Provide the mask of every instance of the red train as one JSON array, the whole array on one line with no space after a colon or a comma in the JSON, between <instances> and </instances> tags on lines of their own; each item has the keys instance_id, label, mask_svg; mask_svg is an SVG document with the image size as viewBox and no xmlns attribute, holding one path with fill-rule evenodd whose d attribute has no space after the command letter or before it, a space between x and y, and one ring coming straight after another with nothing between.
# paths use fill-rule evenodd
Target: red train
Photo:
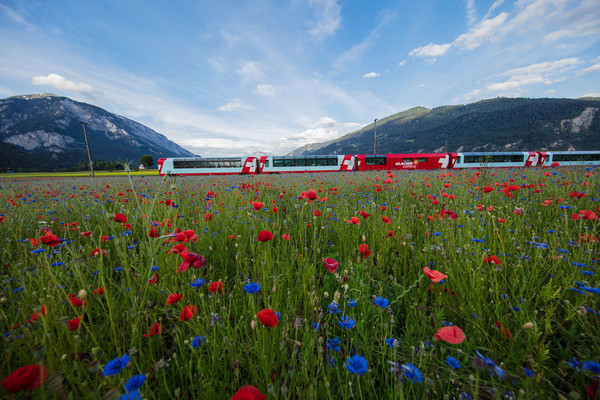
<instances>
[{"instance_id":1,"label":"red train","mask_svg":"<svg viewBox=\"0 0 600 400\"><path fill-rule=\"evenodd\" d=\"M377 155L321 155L299 156L258 156L215 158L196 157L192 158L162 158L158 160L159 175L179 175L184 176L195 175L247 174L292 173L382 170L422 170L500 167L538 167L546 165L600 165L600 151L574 151L548 152L535 151L531 152L506 152L484 153L480 152L452 153L391 154Z\"/></svg>"}]
</instances>

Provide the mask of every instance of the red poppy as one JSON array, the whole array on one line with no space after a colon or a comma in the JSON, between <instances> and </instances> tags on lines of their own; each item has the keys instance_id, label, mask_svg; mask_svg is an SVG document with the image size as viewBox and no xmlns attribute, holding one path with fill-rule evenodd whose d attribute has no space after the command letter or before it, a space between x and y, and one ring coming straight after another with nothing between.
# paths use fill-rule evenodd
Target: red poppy
<instances>
[{"instance_id":1,"label":"red poppy","mask_svg":"<svg viewBox=\"0 0 600 400\"><path fill-rule=\"evenodd\" d=\"M100 287L96 289L93 291L94 296L95 295L99 295L104 293L104 288L102 287Z\"/></svg>"},{"instance_id":2,"label":"red poppy","mask_svg":"<svg viewBox=\"0 0 600 400\"><path fill-rule=\"evenodd\" d=\"M170 254L173 252L174 252L183 256L188 253L188 250L184 244L177 244L179 245L175 245L172 249L169 250L168 254Z\"/></svg>"},{"instance_id":3,"label":"red poppy","mask_svg":"<svg viewBox=\"0 0 600 400\"><path fill-rule=\"evenodd\" d=\"M167 305L170 305L175 303L179 301L183 298L183 294L181 294L173 293L167 297Z\"/></svg>"},{"instance_id":4,"label":"red poppy","mask_svg":"<svg viewBox=\"0 0 600 400\"><path fill-rule=\"evenodd\" d=\"M501 265L501 263L497 256L493 255L483 259L483 262L486 263L490 263L498 265Z\"/></svg>"},{"instance_id":5,"label":"red poppy","mask_svg":"<svg viewBox=\"0 0 600 400\"><path fill-rule=\"evenodd\" d=\"M68 320L68 325L70 330L72 331L77 330L83 317L82 318L81 316L74 319Z\"/></svg>"},{"instance_id":6,"label":"red poppy","mask_svg":"<svg viewBox=\"0 0 600 400\"><path fill-rule=\"evenodd\" d=\"M158 284L159 282L159 276L157 272L151 279L149 279L148 283L151 284Z\"/></svg>"},{"instance_id":7,"label":"red poppy","mask_svg":"<svg viewBox=\"0 0 600 400\"><path fill-rule=\"evenodd\" d=\"M314 216L318 216L317 217L322 215L321 211L319 210L315 210L314 212Z\"/></svg>"},{"instance_id":8,"label":"red poppy","mask_svg":"<svg viewBox=\"0 0 600 400\"><path fill-rule=\"evenodd\" d=\"M448 276L438 271L429 269L428 267L424 267L423 270L427 276L431 279L432 282L439 282L447 278L448 278Z\"/></svg>"},{"instance_id":9,"label":"red poppy","mask_svg":"<svg viewBox=\"0 0 600 400\"><path fill-rule=\"evenodd\" d=\"M391 221L388 217L384 216L383 218L382 216L382 221L387 224L390 224L391 222Z\"/></svg>"},{"instance_id":10,"label":"red poppy","mask_svg":"<svg viewBox=\"0 0 600 400\"><path fill-rule=\"evenodd\" d=\"M217 281L210 283L208 290L210 292L222 292L223 286L223 282Z\"/></svg>"},{"instance_id":11,"label":"red poppy","mask_svg":"<svg viewBox=\"0 0 600 400\"><path fill-rule=\"evenodd\" d=\"M266 396L259 391L258 389L253 386L244 386L237 391L231 398L231 400L265 400Z\"/></svg>"},{"instance_id":12,"label":"red poppy","mask_svg":"<svg viewBox=\"0 0 600 400\"><path fill-rule=\"evenodd\" d=\"M387 234L386 233L385 237L392 237L396 238L396 237L393 231L391 230L389 230Z\"/></svg>"},{"instance_id":13,"label":"red poppy","mask_svg":"<svg viewBox=\"0 0 600 400\"><path fill-rule=\"evenodd\" d=\"M60 244L60 238L57 236L48 231L44 236L40 238L41 242L46 245L50 247L54 247Z\"/></svg>"},{"instance_id":14,"label":"red poppy","mask_svg":"<svg viewBox=\"0 0 600 400\"><path fill-rule=\"evenodd\" d=\"M351 219L347 221L350 222L348 223L360 225L360 221L358 217L351 217Z\"/></svg>"},{"instance_id":15,"label":"red poppy","mask_svg":"<svg viewBox=\"0 0 600 400\"><path fill-rule=\"evenodd\" d=\"M433 337L438 340L445 341L452 344L460 344L465 338L465 334L458 326L455 325L451 326L446 326L439 329L437 333Z\"/></svg>"},{"instance_id":16,"label":"red poppy","mask_svg":"<svg viewBox=\"0 0 600 400\"><path fill-rule=\"evenodd\" d=\"M188 253L184 255L184 259L177 269L178 273L186 271L192 265L195 269L205 267L207 263L204 256L193 253Z\"/></svg>"},{"instance_id":17,"label":"red poppy","mask_svg":"<svg viewBox=\"0 0 600 400\"><path fill-rule=\"evenodd\" d=\"M213 219L213 214L209 213L206 213L205 216L205 221L212 221Z\"/></svg>"},{"instance_id":18,"label":"red poppy","mask_svg":"<svg viewBox=\"0 0 600 400\"><path fill-rule=\"evenodd\" d=\"M254 208L254 210L260 210L264 207L264 203L260 202L251 202Z\"/></svg>"},{"instance_id":19,"label":"red poppy","mask_svg":"<svg viewBox=\"0 0 600 400\"><path fill-rule=\"evenodd\" d=\"M71 304L75 307L82 307L84 303L83 302L83 301L78 298L73 294L70 294L69 296L69 300Z\"/></svg>"},{"instance_id":20,"label":"red poppy","mask_svg":"<svg viewBox=\"0 0 600 400\"><path fill-rule=\"evenodd\" d=\"M325 266L330 272L334 273L337 271L339 264L337 261L330 257L326 257L328 258L323 258L322 261Z\"/></svg>"},{"instance_id":21,"label":"red poppy","mask_svg":"<svg viewBox=\"0 0 600 400\"><path fill-rule=\"evenodd\" d=\"M148 332L149 333L143 334L143 337L153 336L160 335L162 331L162 326L159 324L161 323L156 323L152 325Z\"/></svg>"},{"instance_id":22,"label":"red poppy","mask_svg":"<svg viewBox=\"0 0 600 400\"><path fill-rule=\"evenodd\" d=\"M273 234L269 231L261 231L258 236L257 239L258 241L263 242L267 242L273 239Z\"/></svg>"},{"instance_id":23,"label":"red poppy","mask_svg":"<svg viewBox=\"0 0 600 400\"><path fill-rule=\"evenodd\" d=\"M282 234L282 239L289 241L290 239L290 238L289 234Z\"/></svg>"},{"instance_id":24,"label":"red poppy","mask_svg":"<svg viewBox=\"0 0 600 400\"><path fill-rule=\"evenodd\" d=\"M361 244L359 247L358 251L361 253L362 253L364 258L368 258L370 256L371 252L368 245L366 244Z\"/></svg>"},{"instance_id":25,"label":"red poppy","mask_svg":"<svg viewBox=\"0 0 600 400\"><path fill-rule=\"evenodd\" d=\"M360 214L364 219L368 219L370 215L370 214L367 213L363 210L362 210L359 212Z\"/></svg>"},{"instance_id":26,"label":"red poppy","mask_svg":"<svg viewBox=\"0 0 600 400\"><path fill-rule=\"evenodd\" d=\"M90 256L90 257L94 257L101 254L101 255L105 255L107 254L105 250L97 248L93 250Z\"/></svg>"},{"instance_id":27,"label":"red poppy","mask_svg":"<svg viewBox=\"0 0 600 400\"><path fill-rule=\"evenodd\" d=\"M194 317L194 315L197 313L197 309L195 305L186 305L182 310L180 314L179 319L181 321L185 321L190 319Z\"/></svg>"},{"instance_id":28,"label":"red poppy","mask_svg":"<svg viewBox=\"0 0 600 400\"><path fill-rule=\"evenodd\" d=\"M127 222L127 218L124 214L120 213L116 213L114 217L114 221L122 223L126 223Z\"/></svg>"},{"instance_id":29,"label":"red poppy","mask_svg":"<svg viewBox=\"0 0 600 400\"><path fill-rule=\"evenodd\" d=\"M160 234L157 229L153 228L151 228L148 234L148 237L155 238L159 237L160 235Z\"/></svg>"},{"instance_id":30,"label":"red poppy","mask_svg":"<svg viewBox=\"0 0 600 400\"><path fill-rule=\"evenodd\" d=\"M81 232L80 234L85 237L86 237L90 235L91 235L92 231L88 231L84 232Z\"/></svg>"},{"instance_id":31,"label":"red poppy","mask_svg":"<svg viewBox=\"0 0 600 400\"><path fill-rule=\"evenodd\" d=\"M501 332L502 336L508 339L513 339L513 336L508 328L502 326L502 325L499 321L495 321L495 324Z\"/></svg>"},{"instance_id":32,"label":"red poppy","mask_svg":"<svg viewBox=\"0 0 600 400\"><path fill-rule=\"evenodd\" d=\"M278 320L277 316L273 310L271 309L264 309L262 310L256 314L262 324L267 327L276 327L278 322Z\"/></svg>"},{"instance_id":33,"label":"red poppy","mask_svg":"<svg viewBox=\"0 0 600 400\"><path fill-rule=\"evenodd\" d=\"M4 379L3 384L6 390L12 393L16 393L25 390L31 390L40 386L48 377L48 371L45 367L38 365L26 365L12 372L8 377Z\"/></svg>"}]
</instances>

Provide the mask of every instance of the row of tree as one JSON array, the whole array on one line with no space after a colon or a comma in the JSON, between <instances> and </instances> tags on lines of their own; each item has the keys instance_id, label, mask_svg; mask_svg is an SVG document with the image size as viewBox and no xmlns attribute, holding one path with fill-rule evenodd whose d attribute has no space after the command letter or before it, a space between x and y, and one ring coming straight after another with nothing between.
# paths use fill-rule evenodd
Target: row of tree
<instances>
[{"instance_id":1,"label":"row of tree","mask_svg":"<svg viewBox=\"0 0 600 400\"><path fill-rule=\"evenodd\" d=\"M111 161L93 160L93 167L95 171L103 171L124 170L124 163L119 161ZM129 166L135 169L137 169L139 165L145 168L150 168L154 167L154 158L150 155L143 155L138 162L139 164ZM79 171L89 171L90 169L89 162L80 162L78 165L67 170L76 172Z\"/></svg>"}]
</instances>

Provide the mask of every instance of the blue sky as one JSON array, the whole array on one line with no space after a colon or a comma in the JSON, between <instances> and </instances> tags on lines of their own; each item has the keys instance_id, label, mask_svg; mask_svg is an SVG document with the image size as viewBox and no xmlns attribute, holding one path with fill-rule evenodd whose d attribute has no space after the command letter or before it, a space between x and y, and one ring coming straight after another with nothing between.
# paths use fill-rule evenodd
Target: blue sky
<instances>
[{"instance_id":1,"label":"blue sky","mask_svg":"<svg viewBox=\"0 0 600 400\"><path fill-rule=\"evenodd\" d=\"M191 151L204 156L260 154L282 155L304 144L334 139L391 114L416 106L434 107L451 104L464 104L492 97L567 97L600 96L600 0L418 0L375 1L297 0L136 1L122 0L73 1L3 0L0 4L0 98L22 94L48 92L90 103L144 124Z\"/></svg>"}]
</instances>

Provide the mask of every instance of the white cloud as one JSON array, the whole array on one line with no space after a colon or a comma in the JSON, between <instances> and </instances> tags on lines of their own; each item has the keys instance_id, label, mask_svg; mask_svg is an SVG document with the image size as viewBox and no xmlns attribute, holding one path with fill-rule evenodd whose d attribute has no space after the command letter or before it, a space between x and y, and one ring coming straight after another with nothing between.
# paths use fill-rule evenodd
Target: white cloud
<instances>
[{"instance_id":1,"label":"white cloud","mask_svg":"<svg viewBox=\"0 0 600 400\"><path fill-rule=\"evenodd\" d=\"M318 18L314 23L314 27L309 30L310 35L320 41L333 34L341 27L341 6L338 5L336 0L310 0L309 4L313 9L317 9Z\"/></svg>"},{"instance_id":2,"label":"white cloud","mask_svg":"<svg viewBox=\"0 0 600 400\"><path fill-rule=\"evenodd\" d=\"M398 63L398 66L404 66L406 64L406 60L402 60L402 61Z\"/></svg>"},{"instance_id":3,"label":"white cloud","mask_svg":"<svg viewBox=\"0 0 600 400\"><path fill-rule=\"evenodd\" d=\"M473 28L466 33L459 35L453 43L452 45L461 49L472 50L482 45L485 41L492 40L498 32L500 28L506 21L508 14L506 13L501 13L492 19L484 19Z\"/></svg>"},{"instance_id":4,"label":"white cloud","mask_svg":"<svg viewBox=\"0 0 600 400\"><path fill-rule=\"evenodd\" d=\"M359 127L360 123L340 123L334 120L333 118L325 116L320 118L317 122L308 125L305 130L296 134L288 135L281 138L283 146L287 147L290 151L304 145L311 143L317 143L324 142L338 138Z\"/></svg>"},{"instance_id":5,"label":"white cloud","mask_svg":"<svg viewBox=\"0 0 600 400\"><path fill-rule=\"evenodd\" d=\"M467 19L468 23L470 26L476 23L477 19L477 11L474 2L476 1L472 0L467 0L466 5Z\"/></svg>"},{"instance_id":6,"label":"white cloud","mask_svg":"<svg viewBox=\"0 0 600 400\"><path fill-rule=\"evenodd\" d=\"M32 83L36 85L42 85L51 86L59 89L82 94L89 94L94 92L94 88L90 85L82 82L76 83L67 79L59 74L52 73L46 76L37 76L32 79Z\"/></svg>"},{"instance_id":7,"label":"white cloud","mask_svg":"<svg viewBox=\"0 0 600 400\"><path fill-rule=\"evenodd\" d=\"M371 72L366 74L365 74L361 77L366 78L370 78L379 77L380 75L380 74L375 72Z\"/></svg>"},{"instance_id":8,"label":"white cloud","mask_svg":"<svg viewBox=\"0 0 600 400\"><path fill-rule=\"evenodd\" d=\"M274 96L278 90L273 85L267 84L258 84L254 92L254 93L263 95L268 96Z\"/></svg>"},{"instance_id":9,"label":"white cloud","mask_svg":"<svg viewBox=\"0 0 600 400\"><path fill-rule=\"evenodd\" d=\"M577 75L582 75L586 73L597 71L600 71L600 63L599 63L583 69L579 71Z\"/></svg>"},{"instance_id":10,"label":"white cloud","mask_svg":"<svg viewBox=\"0 0 600 400\"><path fill-rule=\"evenodd\" d=\"M450 49L451 45L450 43L441 45L435 44L430 42L428 45L416 48L412 50L409 54L409 56L413 56L426 58L442 56L446 54L446 52Z\"/></svg>"},{"instance_id":11,"label":"white cloud","mask_svg":"<svg viewBox=\"0 0 600 400\"><path fill-rule=\"evenodd\" d=\"M568 58L560 60L533 64L525 67L516 68L506 71L499 75L510 77L504 81L491 83L482 88L473 90L464 97L467 99L472 99L495 92L501 92L505 95L519 95L522 87L524 86L542 83L547 85L565 80L568 78L562 75L575 68L581 61L577 58Z\"/></svg>"},{"instance_id":12,"label":"white cloud","mask_svg":"<svg viewBox=\"0 0 600 400\"><path fill-rule=\"evenodd\" d=\"M219 107L218 108L219 111L228 112L244 109L253 109L253 107L246 104L241 100L240 99L236 99L224 105Z\"/></svg>"},{"instance_id":13,"label":"white cloud","mask_svg":"<svg viewBox=\"0 0 600 400\"><path fill-rule=\"evenodd\" d=\"M265 75L261 66L256 62L251 61L243 62L243 65L235 71L242 77L242 80L246 82L251 81L260 81L264 79Z\"/></svg>"}]
</instances>

